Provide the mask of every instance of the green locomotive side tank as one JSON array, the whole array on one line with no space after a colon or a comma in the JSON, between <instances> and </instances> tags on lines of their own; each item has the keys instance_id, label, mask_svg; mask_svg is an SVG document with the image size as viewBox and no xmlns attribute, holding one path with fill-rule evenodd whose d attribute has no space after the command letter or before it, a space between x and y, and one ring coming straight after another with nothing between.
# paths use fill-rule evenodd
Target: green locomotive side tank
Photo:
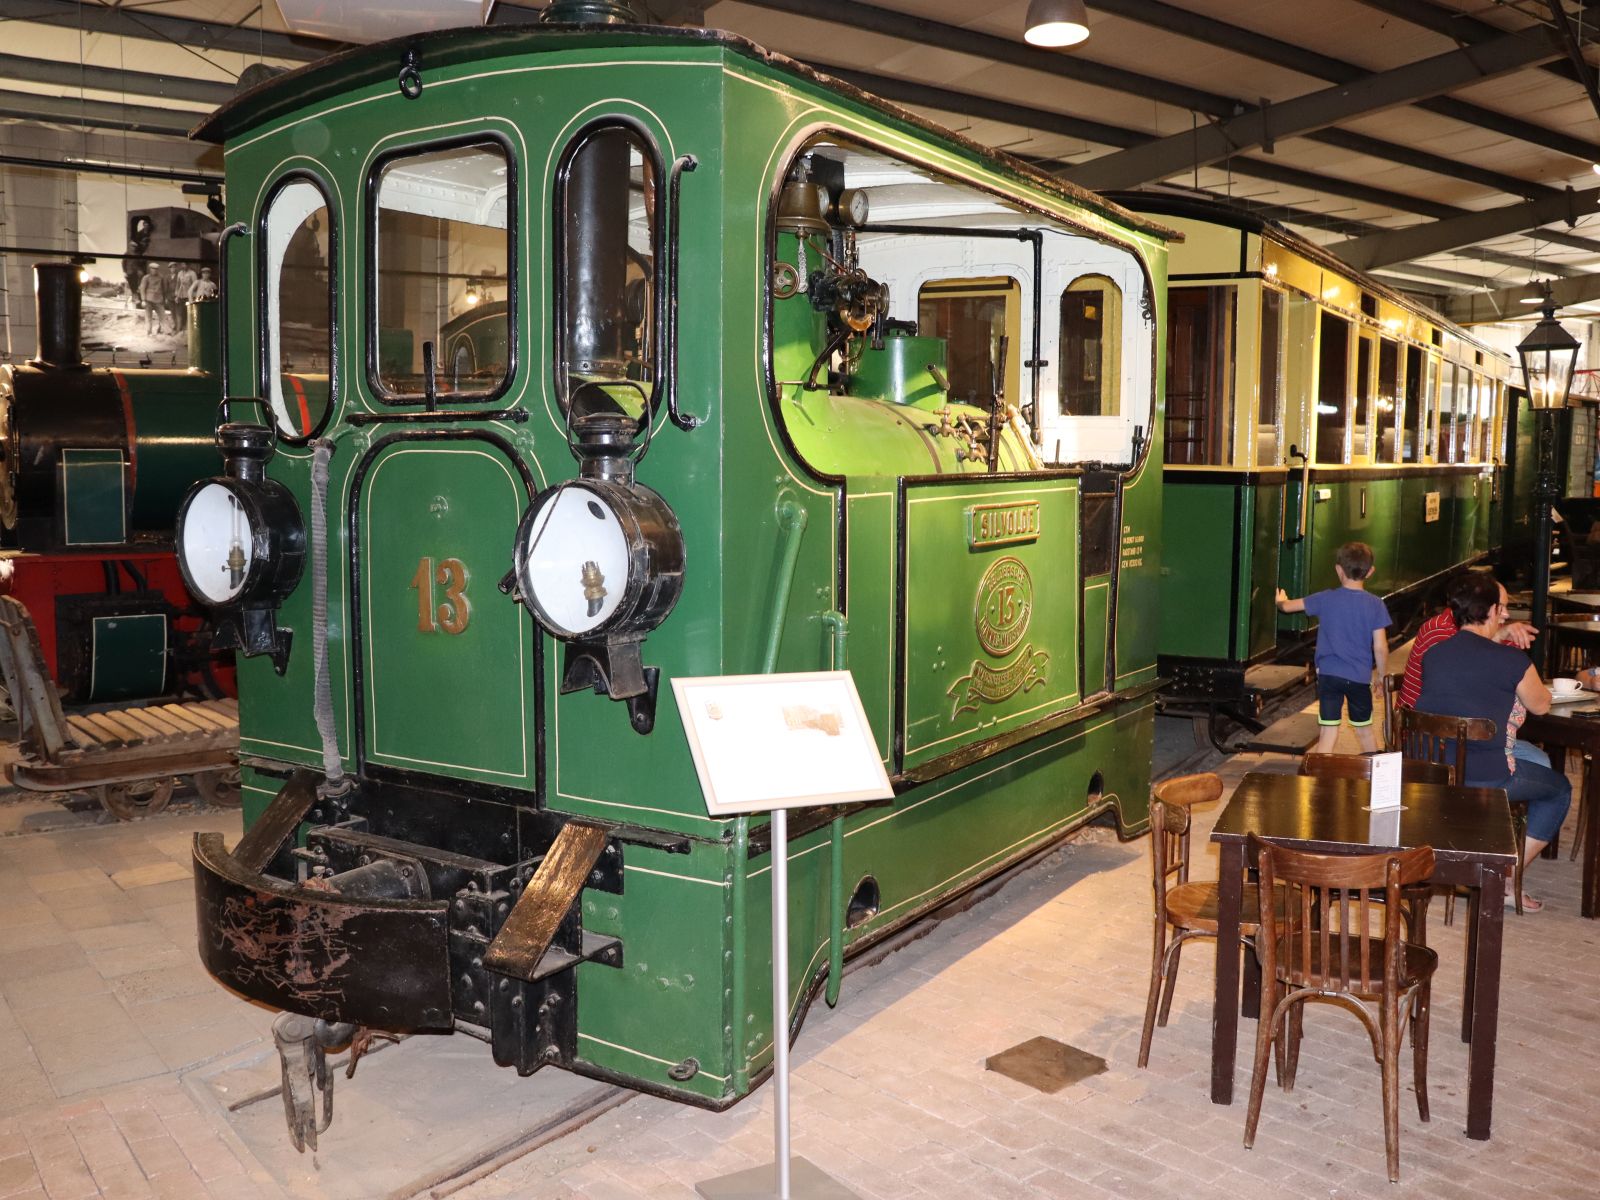
<instances>
[{"instance_id":1,"label":"green locomotive side tank","mask_svg":"<svg viewBox=\"0 0 1600 1200\"><path fill-rule=\"evenodd\" d=\"M843 960L1108 810L1128 835L1145 829L1154 708L1165 230L724 34L615 27L470 30L364 49L257 88L213 119L204 134L227 144L229 215L245 229L228 253L230 377L261 380L276 438L234 429L227 486L190 497L195 569L238 590L218 603L237 622L248 841L233 852L208 835L194 849L202 957L214 975L255 998L324 1022L468 1033L524 1074L550 1063L698 1104L728 1106L761 1082L773 1056L768 964L770 841L764 820L709 816L669 684L673 678L849 669L897 798L797 820L790 850L794 1011L824 988L835 999ZM1059 299L1085 272L1116 279L1121 342L1100 411L1072 411L1055 379ZM301 420L274 345L333 363L326 410ZM560 910L554 937L521 962L500 935L531 893ZM546 867L582 843L598 855L558 893ZM546 596L532 564L559 541L568 557ZM201 496L244 495L241 530Z\"/></svg>"}]
</instances>

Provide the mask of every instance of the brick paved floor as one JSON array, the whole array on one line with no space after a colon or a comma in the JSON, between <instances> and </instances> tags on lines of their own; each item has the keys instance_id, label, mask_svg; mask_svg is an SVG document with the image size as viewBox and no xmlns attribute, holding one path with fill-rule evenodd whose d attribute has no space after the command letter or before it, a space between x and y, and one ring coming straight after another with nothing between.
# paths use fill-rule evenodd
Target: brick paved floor
<instances>
[{"instance_id":1,"label":"brick paved floor","mask_svg":"<svg viewBox=\"0 0 1600 1200\"><path fill-rule=\"evenodd\" d=\"M1242 1149L1243 1104L1220 1109L1207 1101L1210 965L1203 946L1185 963L1169 1028L1158 1030L1149 1070L1134 1069L1150 951L1148 842L1121 843L1096 829L996 896L884 962L847 978L840 1009L814 1008L794 1052L794 1147L864 1197L1184 1197L1392 1197L1494 1194L1510 1200L1600 1195L1600 1153L1588 1131L1600 1103L1600 1026L1594 1021L1599 925L1577 918L1578 863L1537 863L1528 887L1550 902L1544 914L1507 920L1506 973L1493 1141L1464 1138L1466 1049L1452 1033L1459 1025L1462 929L1431 925L1441 956L1430 1073L1433 1123L1421 1126L1408 1089L1402 1113L1402 1183L1386 1183L1376 1069L1355 1019L1332 1009L1310 1014L1297 1089L1290 1095L1269 1087L1256 1150ZM119 826L0 839L0 1197L63 1200L100 1196L264 1200L282 1193L233 1132L195 1104L179 1080L184 1069L264 1042L271 1016L208 983L195 960L186 849L195 828L237 833L237 815L199 812ZM768 1088L721 1115L641 1098L458 1193L463 1199L692 1197L695 1182L770 1159L772 1093ZM1105 1057L1109 1071L1050 1097L983 1069L987 1056L1041 1034ZM1230 781L1262 761L1245 756L1228 764ZM1216 811L1200 814L1200 843Z\"/></svg>"},{"instance_id":2,"label":"brick paved floor","mask_svg":"<svg viewBox=\"0 0 1600 1200\"><path fill-rule=\"evenodd\" d=\"M1480 1144L1464 1136L1466 1047L1459 1041L1462 928L1431 924L1441 955L1430 1059L1431 1124L1420 1124L1409 1086L1402 1097L1402 1183L1386 1182L1377 1067L1354 1017L1322 1005L1311 1012L1295 1092L1269 1087L1255 1150L1242 1148L1243 1104L1216 1107L1208 1101L1211 964L1203 946L1184 965L1169 1026L1157 1033L1148 1070L1135 1067L1149 963L1149 844L1092 836L1063 849L1048 866L874 969L847 978L839 1010L814 1009L794 1050L794 1153L806 1156L864 1197L1054 1197L1223 1198L1460 1196L1592 1198L1600 1193L1600 1154L1590 1130L1600 1103L1600 1027L1594 1019L1599 928L1577 917L1578 863L1537 863L1528 886L1550 902L1540 915L1507 919L1506 969L1493 1140ZM461 1193L464 1200L530 1196L597 1199L692 1196L694 1182L771 1160L772 1095L768 1088L729 1112L715 1115L643 1098ZM983 1069L987 1056L1042 1033L1105 1057L1109 1071L1050 1097ZM1244 755L1227 766L1229 784L1258 765L1290 769L1291 759ZM1248 1086L1248 1049L1243 1050L1236 1092ZM1202 842L1220 806L1200 817ZM1254 1023L1245 1021L1240 1042L1253 1044Z\"/></svg>"}]
</instances>

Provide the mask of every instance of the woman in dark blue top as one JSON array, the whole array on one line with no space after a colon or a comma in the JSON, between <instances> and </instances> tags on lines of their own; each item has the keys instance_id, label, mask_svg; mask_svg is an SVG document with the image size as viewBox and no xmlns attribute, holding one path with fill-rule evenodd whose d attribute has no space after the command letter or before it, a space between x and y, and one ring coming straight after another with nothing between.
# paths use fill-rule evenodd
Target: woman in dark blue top
<instances>
[{"instance_id":1,"label":"woman in dark blue top","mask_svg":"<svg viewBox=\"0 0 1600 1200\"><path fill-rule=\"evenodd\" d=\"M1464 785L1506 789L1509 799L1528 803L1528 823L1523 866L1530 864L1558 832L1570 806L1571 786L1566 777L1550 768L1512 757L1518 730L1528 712L1539 714L1549 711L1551 695L1525 653L1493 640L1507 618L1505 590L1489 575L1473 571L1452 587L1449 602L1460 632L1429 651L1417 710L1444 715L1487 718L1495 723L1498 735L1492 741L1467 743ZM1524 911L1537 911L1544 906L1524 893Z\"/></svg>"}]
</instances>

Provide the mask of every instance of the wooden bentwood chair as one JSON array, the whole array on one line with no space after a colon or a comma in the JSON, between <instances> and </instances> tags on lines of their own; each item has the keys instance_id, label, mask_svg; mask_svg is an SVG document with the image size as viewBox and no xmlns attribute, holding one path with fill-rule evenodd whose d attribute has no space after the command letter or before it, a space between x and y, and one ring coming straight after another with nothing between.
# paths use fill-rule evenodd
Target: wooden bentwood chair
<instances>
[{"instance_id":1,"label":"wooden bentwood chair","mask_svg":"<svg viewBox=\"0 0 1600 1200\"><path fill-rule=\"evenodd\" d=\"M1150 810L1155 914L1151 976L1137 1066L1146 1067L1155 1026L1167 1024L1183 944L1195 938L1216 938L1217 930L1218 891L1216 882L1190 882L1191 841L1191 808L1219 800L1223 790L1221 778L1211 772L1171 778L1153 786ZM1239 925L1241 942L1249 947L1260 923L1257 887L1247 884L1242 898Z\"/></svg>"},{"instance_id":2,"label":"wooden bentwood chair","mask_svg":"<svg viewBox=\"0 0 1600 1200\"><path fill-rule=\"evenodd\" d=\"M1405 759L1445 764L1451 768L1451 785L1463 781L1468 741L1492 741L1499 731L1496 722L1483 718L1470 718L1434 714L1403 708L1396 711L1397 747ZM1511 801L1515 842L1519 850L1512 878L1512 894L1517 915L1523 915L1523 873L1522 852L1527 826L1527 808L1525 802ZM1446 896L1445 923L1452 923L1455 894L1453 888Z\"/></svg>"},{"instance_id":3,"label":"wooden bentwood chair","mask_svg":"<svg viewBox=\"0 0 1600 1200\"><path fill-rule=\"evenodd\" d=\"M1430 877L1435 857L1431 847L1374 855L1324 855L1295 851L1262 841L1251 834L1246 859L1258 863L1262 891L1284 889L1284 911L1264 911L1255 945L1262 964L1260 1016L1244 1139L1245 1147L1253 1147L1265 1090L1268 1053L1280 1046L1280 1084L1286 1092L1294 1086L1305 1002L1314 998L1335 1002L1357 1014L1369 1034L1381 1072L1388 1178L1399 1181L1400 1048L1408 1022L1411 1027L1415 1092L1421 1121L1430 1120L1426 1078L1430 990L1438 959L1432 950L1405 940L1400 921L1388 918L1400 912L1401 889ZM1369 936L1373 917L1382 923L1382 937Z\"/></svg>"}]
</instances>

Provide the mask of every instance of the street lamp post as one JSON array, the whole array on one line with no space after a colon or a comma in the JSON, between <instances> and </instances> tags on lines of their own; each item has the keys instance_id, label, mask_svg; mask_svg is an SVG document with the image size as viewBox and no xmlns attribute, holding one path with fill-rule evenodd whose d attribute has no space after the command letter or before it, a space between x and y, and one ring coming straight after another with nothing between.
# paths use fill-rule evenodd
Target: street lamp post
<instances>
[{"instance_id":1,"label":"street lamp post","mask_svg":"<svg viewBox=\"0 0 1600 1200\"><path fill-rule=\"evenodd\" d=\"M1547 288L1541 319L1517 347L1529 401L1535 410L1536 436L1536 462L1534 488L1536 519L1532 608L1532 621L1541 633L1533 650L1535 663L1545 670L1551 639L1546 636L1553 533L1552 507L1560 494L1558 474L1559 446L1557 428L1560 410L1566 406L1580 343L1555 318L1555 306Z\"/></svg>"}]
</instances>

